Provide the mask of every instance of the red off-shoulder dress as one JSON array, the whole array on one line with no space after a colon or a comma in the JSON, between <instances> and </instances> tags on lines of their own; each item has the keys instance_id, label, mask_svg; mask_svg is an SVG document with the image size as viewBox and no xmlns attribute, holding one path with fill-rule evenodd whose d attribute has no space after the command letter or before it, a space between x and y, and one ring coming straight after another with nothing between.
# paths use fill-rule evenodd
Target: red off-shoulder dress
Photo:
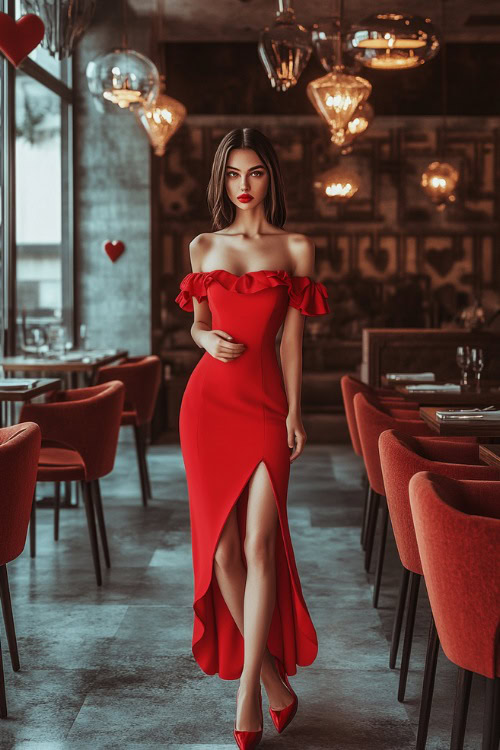
<instances>
[{"instance_id":1,"label":"red off-shoulder dress","mask_svg":"<svg viewBox=\"0 0 500 750\"><path fill-rule=\"evenodd\" d=\"M287 496L290 468L286 426L288 407L284 384L276 353L276 337L290 304L308 317L330 313L326 287L308 277L294 276L283 270L252 271L240 276L221 270L190 273L182 280L176 302L186 311L193 311L192 297L208 301L212 316L212 328L223 330L247 346L243 354L225 364L205 352L191 374L182 398L179 420L180 438L189 494L194 584L192 651L199 666L207 674L218 674L223 679L235 679L240 676L243 664L243 639L222 597L213 569L214 553L225 522L234 504L239 500L237 514L241 541L244 539L249 480L258 463L265 462L278 510L280 531L277 535L276 554L277 594L267 644L271 653L279 658L289 675L296 674L296 665L307 666L315 660L318 648L317 635L304 599L294 556L287 515Z\"/></svg>"}]
</instances>

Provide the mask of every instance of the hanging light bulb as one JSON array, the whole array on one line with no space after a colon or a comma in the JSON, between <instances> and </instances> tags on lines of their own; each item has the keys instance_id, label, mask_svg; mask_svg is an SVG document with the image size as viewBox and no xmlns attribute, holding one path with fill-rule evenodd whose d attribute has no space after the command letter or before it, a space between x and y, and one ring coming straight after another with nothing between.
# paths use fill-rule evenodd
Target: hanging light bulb
<instances>
[{"instance_id":1,"label":"hanging light bulb","mask_svg":"<svg viewBox=\"0 0 500 750\"><path fill-rule=\"evenodd\" d=\"M157 156L164 156L166 149L166 145L185 119L187 111L182 103L167 95L165 91L165 76L162 75L160 93L154 102L145 104L133 110L139 123L144 127Z\"/></svg>"},{"instance_id":2,"label":"hanging light bulb","mask_svg":"<svg viewBox=\"0 0 500 750\"><path fill-rule=\"evenodd\" d=\"M335 16L313 24L311 36L314 50L319 61L327 72L331 71L334 67L341 64L340 53L340 48L337 42L340 35L340 17Z\"/></svg>"},{"instance_id":3,"label":"hanging light bulb","mask_svg":"<svg viewBox=\"0 0 500 750\"><path fill-rule=\"evenodd\" d=\"M272 28L266 27L261 31L258 48L259 57L265 69L271 84L278 91L284 92L296 84L311 55L312 47L309 32L301 25L296 22L294 10L290 5L290 0L278 0L279 9L276 13L276 20Z\"/></svg>"},{"instance_id":4,"label":"hanging light bulb","mask_svg":"<svg viewBox=\"0 0 500 750\"><path fill-rule=\"evenodd\" d=\"M134 50L118 48L110 52L99 56L88 63L86 73L89 89L96 101L98 110L103 111L102 99L116 105L121 109L126 109L133 105L143 104L148 105L159 95L159 73L153 62L146 56Z\"/></svg>"},{"instance_id":5,"label":"hanging light bulb","mask_svg":"<svg viewBox=\"0 0 500 750\"><path fill-rule=\"evenodd\" d=\"M426 168L421 177L421 185L426 193L439 210L444 210L447 203L452 203L456 201L455 189L459 179L459 173L453 166L446 162L434 161Z\"/></svg>"},{"instance_id":6,"label":"hanging light bulb","mask_svg":"<svg viewBox=\"0 0 500 750\"><path fill-rule=\"evenodd\" d=\"M319 198L326 203L335 202L346 202L352 198L357 192L360 186L360 179L358 174L352 169L345 164L341 164L326 171L312 184Z\"/></svg>"},{"instance_id":7,"label":"hanging light bulb","mask_svg":"<svg viewBox=\"0 0 500 750\"><path fill-rule=\"evenodd\" d=\"M361 77L345 73L342 66L337 66L332 72L307 84L307 94L313 105L318 112L325 120L332 131L332 140L337 139L342 140L345 136L345 130L357 109L370 95L372 88L371 84L365 79Z\"/></svg>"},{"instance_id":8,"label":"hanging light bulb","mask_svg":"<svg viewBox=\"0 0 500 750\"><path fill-rule=\"evenodd\" d=\"M358 25L354 26L346 38L346 49L348 54L367 67L383 69L404 69L416 67L425 63L436 55L440 46L438 35L429 18L398 13L377 13L365 19Z\"/></svg>"},{"instance_id":9,"label":"hanging light bulb","mask_svg":"<svg viewBox=\"0 0 500 750\"><path fill-rule=\"evenodd\" d=\"M22 0L23 7L29 13L34 13L42 19L45 27L45 33L41 44L43 48L47 49L50 55L61 60L71 55L75 45L89 25L96 7L96 0L58 0L58 2L47 2L47 0Z\"/></svg>"},{"instance_id":10,"label":"hanging light bulb","mask_svg":"<svg viewBox=\"0 0 500 750\"><path fill-rule=\"evenodd\" d=\"M345 128L332 128L331 142L338 147L343 147L349 145L357 137L366 131L374 117L374 112L372 106L366 101L358 107L350 120L347 124Z\"/></svg>"}]
</instances>

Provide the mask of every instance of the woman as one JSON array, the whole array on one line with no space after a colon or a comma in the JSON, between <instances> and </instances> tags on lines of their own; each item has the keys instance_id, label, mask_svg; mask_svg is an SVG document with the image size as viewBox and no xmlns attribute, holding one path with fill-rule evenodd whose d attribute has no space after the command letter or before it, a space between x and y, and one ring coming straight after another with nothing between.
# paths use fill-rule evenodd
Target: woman
<instances>
[{"instance_id":1,"label":"woman","mask_svg":"<svg viewBox=\"0 0 500 750\"><path fill-rule=\"evenodd\" d=\"M215 231L197 236L190 244L191 272L182 280L176 301L184 310L195 311L191 337L205 352L192 373L182 400L179 422L181 444L189 492L194 578L194 623L192 649L199 666L208 674L218 673L223 680L240 678L233 734L241 750L256 747L262 736L261 679L268 697L270 714L279 733L292 720L299 702L286 676L296 674L296 665L311 665L317 654L317 636L302 594L289 531L286 506L290 465L302 453L306 439L300 412L303 316L329 313L326 288L310 278L314 268L314 244L305 236L282 230L286 216L283 183L277 156L269 140L256 129L234 129L222 139L215 155L207 193ZM284 323L280 347L281 371L276 354L276 335Z\"/></svg>"}]
</instances>

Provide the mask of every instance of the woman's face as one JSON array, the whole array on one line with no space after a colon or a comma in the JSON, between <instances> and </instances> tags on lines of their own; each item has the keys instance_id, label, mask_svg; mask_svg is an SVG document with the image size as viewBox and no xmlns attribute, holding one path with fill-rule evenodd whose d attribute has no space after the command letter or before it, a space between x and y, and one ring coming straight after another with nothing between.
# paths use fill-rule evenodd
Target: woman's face
<instances>
[{"instance_id":1,"label":"woman's face","mask_svg":"<svg viewBox=\"0 0 500 750\"><path fill-rule=\"evenodd\" d=\"M268 171L255 151L245 148L231 149L228 155L227 164L225 172L225 185L229 198L239 209L246 210L253 208L263 201L267 193L269 182L269 176Z\"/></svg>"}]
</instances>

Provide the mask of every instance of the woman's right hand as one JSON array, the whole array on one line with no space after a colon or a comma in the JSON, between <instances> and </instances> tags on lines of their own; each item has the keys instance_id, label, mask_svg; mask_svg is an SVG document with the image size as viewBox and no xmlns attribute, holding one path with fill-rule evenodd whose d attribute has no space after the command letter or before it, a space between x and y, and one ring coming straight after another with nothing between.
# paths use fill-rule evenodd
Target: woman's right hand
<instances>
[{"instance_id":1,"label":"woman's right hand","mask_svg":"<svg viewBox=\"0 0 500 750\"><path fill-rule=\"evenodd\" d=\"M243 343L235 343L232 336L221 330L212 330L204 332L202 344L206 351L216 359L223 362L228 362L240 356L245 351L246 347Z\"/></svg>"}]
</instances>

